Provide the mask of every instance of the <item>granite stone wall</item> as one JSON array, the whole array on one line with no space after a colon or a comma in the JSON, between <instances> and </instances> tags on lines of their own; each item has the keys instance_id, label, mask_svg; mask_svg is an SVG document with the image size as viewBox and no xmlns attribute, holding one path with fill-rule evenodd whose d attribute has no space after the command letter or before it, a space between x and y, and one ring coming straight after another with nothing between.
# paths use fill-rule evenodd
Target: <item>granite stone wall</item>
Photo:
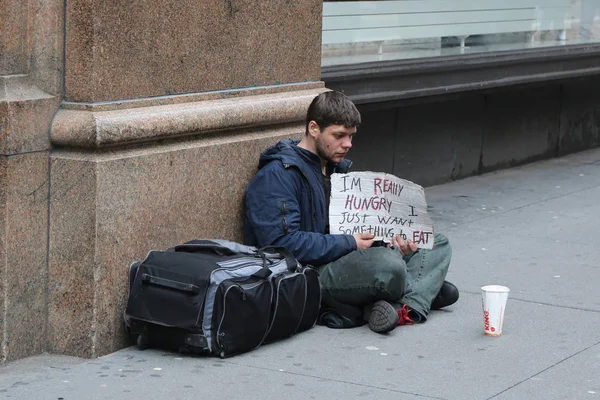
<instances>
[{"instance_id":1,"label":"granite stone wall","mask_svg":"<svg viewBox=\"0 0 600 400\"><path fill-rule=\"evenodd\" d=\"M0 362L21 358L44 351L46 347L47 328L48 224L48 206L50 173L49 166L50 143L49 130L52 119L59 107L61 99L63 2L54 0L30 0L26 1L0 0Z\"/></svg>"},{"instance_id":2,"label":"granite stone wall","mask_svg":"<svg viewBox=\"0 0 600 400\"><path fill-rule=\"evenodd\" d=\"M130 261L144 257L149 249L162 249L183 241L205 236L241 240L241 210L243 190L255 170L260 150L282 138L302 136L305 111L311 99L325 88L320 79L321 1L243 0L192 1L188 0L141 0L122 2L106 0L0 0L0 263L0 363L46 351L94 358L125 346L126 340L122 319L127 291L127 272Z\"/></svg>"}]
</instances>

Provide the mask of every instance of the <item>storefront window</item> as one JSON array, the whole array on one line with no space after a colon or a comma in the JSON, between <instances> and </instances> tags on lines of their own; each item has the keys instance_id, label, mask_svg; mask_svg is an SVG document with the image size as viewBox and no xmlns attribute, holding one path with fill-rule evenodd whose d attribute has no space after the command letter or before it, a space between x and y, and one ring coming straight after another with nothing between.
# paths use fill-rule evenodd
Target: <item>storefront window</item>
<instances>
[{"instance_id":1,"label":"storefront window","mask_svg":"<svg viewBox=\"0 0 600 400\"><path fill-rule=\"evenodd\" d=\"M323 5L322 66L328 66L401 59L407 59L514 50L595 42L600 42L600 0L429 0L329 1L325 0Z\"/></svg>"}]
</instances>

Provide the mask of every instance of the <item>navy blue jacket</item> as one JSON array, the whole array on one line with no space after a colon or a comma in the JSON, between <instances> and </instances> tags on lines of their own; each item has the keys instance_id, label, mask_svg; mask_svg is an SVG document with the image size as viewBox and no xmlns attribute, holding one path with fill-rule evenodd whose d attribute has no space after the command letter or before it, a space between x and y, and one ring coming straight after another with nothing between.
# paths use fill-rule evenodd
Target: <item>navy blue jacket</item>
<instances>
[{"instance_id":1,"label":"navy blue jacket","mask_svg":"<svg viewBox=\"0 0 600 400\"><path fill-rule=\"evenodd\" d=\"M336 234L325 234L328 210L327 209L320 159L316 154L297 146L299 140L281 140L261 154L257 173L247 188L245 193L246 213L244 228L244 244L260 247L272 245L287 247L302 264L318 266L335 260L356 249L356 243L352 235ZM347 173L351 164L350 160L344 160L339 164L332 166L334 172Z\"/></svg>"}]
</instances>

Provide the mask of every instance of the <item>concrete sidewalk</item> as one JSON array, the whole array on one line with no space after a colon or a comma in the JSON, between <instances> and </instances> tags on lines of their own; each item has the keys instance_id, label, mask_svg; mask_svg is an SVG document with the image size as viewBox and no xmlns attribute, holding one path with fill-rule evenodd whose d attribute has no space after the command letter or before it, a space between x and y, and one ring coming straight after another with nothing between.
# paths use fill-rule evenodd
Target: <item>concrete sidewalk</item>
<instances>
[{"instance_id":1,"label":"concrete sidewalk","mask_svg":"<svg viewBox=\"0 0 600 400\"><path fill-rule=\"evenodd\" d=\"M0 368L0 399L89 399L359 399L600 399L600 248L597 237L600 221L600 149L428 188L427 195L437 230L448 235L453 245L454 255L448 279L461 288L461 300L447 310L433 312L426 324L400 327L388 335L375 335L366 327L339 331L318 327L287 340L262 347L255 351L228 359L186 357L158 350L139 351L131 348L94 360L44 355L20 361ZM511 288L502 338L484 336L479 287L486 284L502 284Z\"/></svg>"}]
</instances>

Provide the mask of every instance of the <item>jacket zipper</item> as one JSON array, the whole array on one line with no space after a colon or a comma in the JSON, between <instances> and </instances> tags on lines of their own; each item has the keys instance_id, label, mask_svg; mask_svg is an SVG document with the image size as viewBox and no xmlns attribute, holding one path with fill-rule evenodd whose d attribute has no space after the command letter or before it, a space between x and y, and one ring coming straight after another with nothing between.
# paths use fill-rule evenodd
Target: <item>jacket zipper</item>
<instances>
[{"instance_id":1,"label":"jacket zipper","mask_svg":"<svg viewBox=\"0 0 600 400\"><path fill-rule=\"evenodd\" d=\"M288 223L286 217L287 212L285 204L285 201L281 201L282 222L282 225L284 233L287 234L288 232Z\"/></svg>"},{"instance_id":2,"label":"jacket zipper","mask_svg":"<svg viewBox=\"0 0 600 400\"><path fill-rule=\"evenodd\" d=\"M290 164L286 164L284 163L283 165L286 169L290 167L294 167L297 169L307 185L308 189L309 200L309 204L313 205L313 192L312 187L309 180L302 170L298 167L296 165ZM314 219L315 215L313 211L310 216L310 231L313 232L315 231L315 224Z\"/></svg>"}]
</instances>

